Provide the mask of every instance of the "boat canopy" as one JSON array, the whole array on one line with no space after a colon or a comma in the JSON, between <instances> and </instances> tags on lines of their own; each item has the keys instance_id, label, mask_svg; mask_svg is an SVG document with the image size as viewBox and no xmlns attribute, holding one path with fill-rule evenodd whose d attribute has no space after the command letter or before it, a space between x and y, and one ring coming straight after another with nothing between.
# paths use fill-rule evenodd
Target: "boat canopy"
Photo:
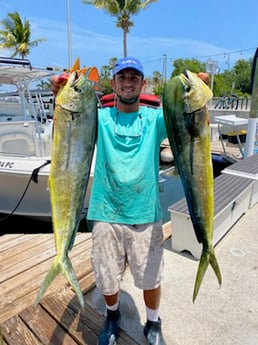
<instances>
[{"instance_id":1,"label":"boat canopy","mask_svg":"<svg viewBox=\"0 0 258 345\"><path fill-rule=\"evenodd\" d=\"M0 57L0 84L15 85L22 83L28 84L28 83L44 78L50 77L54 75L54 70L52 70L41 68L32 67L32 66L29 60Z\"/></svg>"}]
</instances>

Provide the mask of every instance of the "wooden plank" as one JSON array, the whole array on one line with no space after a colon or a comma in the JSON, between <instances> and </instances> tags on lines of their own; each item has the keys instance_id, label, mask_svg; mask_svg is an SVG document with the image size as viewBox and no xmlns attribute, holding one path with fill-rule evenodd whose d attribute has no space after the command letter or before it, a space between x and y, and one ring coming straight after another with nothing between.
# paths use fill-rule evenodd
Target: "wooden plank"
<instances>
[{"instance_id":1,"label":"wooden plank","mask_svg":"<svg viewBox=\"0 0 258 345\"><path fill-rule=\"evenodd\" d=\"M53 258L49 258L48 260L44 261L36 266L34 266L29 270L16 275L0 284L0 292L1 296L0 301L0 322L9 318L34 303L38 290L50 267ZM80 237L86 241L79 240L78 244L73 249L70 256L74 269L77 275L78 279L82 279L86 275L91 274L90 252L91 246L91 239L88 234ZM53 284L51 284L46 292L46 295L50 294L64 287L65 286L70 286L66 279L63 275L59 275L55 280ZM92 287L93 283L91 278L88 282Z\"/></svg>"},{"instance_id":2,"label":"wooden plank","mask_svg":"<svg viewBox=\"0 0 258 345\"><path fill-rule=\"evenodd\" d=\"M23 311L19 315L24 322L37 338L39 338L42 344L51 345L51 344L56 345L74 345L78 344L70 335L70 334L63 329L59 323L59 322L52 318L51 316L43 307L39 305L36 307L29 307Z\"/></svg>"},{"instance_id":3,"label":"wooden plank","mask_svg":"<svg viewBox=\"0 0 258 345\"><path fill-rule=\"evenodd\" d=\"M21 286L24 286L28 280L30 285L30 291L33 285L39 286L44 277L47 273L51 265L53 259L51 256L49 259L41 262L36 266L34 264L34 258L30 258L31 262L31 267L29 271L23 272L19 272L14 276L13 276L8 280L0 284L0 288L1 294L10 293L10 291L18 285L19 291ZM90 250L90 241L87 240L80 243L80 246L78 245L74 247L70 255L71 260L75 269L83 273L79 273L80 275L84 273L86 269L86 272L88 268L91 269L90 259L87 260L88 251ZM33 277L33 280L30 278Z\"/></svg>"},{"instance_id":4,"label":"wooden plank","mask_svg":"<svg viewBox=\"0 0 258 345\"><path fill-rule=\"evenodd\" d=\"M7 344L4 339L4 337L0 326L0 345L7 345Z\"/></svg>"},{"instance_id":5,"label":"wooden plank","mask_svg":"<svg viewBox=\"0 0 258 345\"><path fill-rule=\"evenodd\" d=\"M1 328L4 338L8 344L9 345L42 345L42 344L28 328L25 323L21 320L19 316L14 316L14 317L8 320L1 324Z\"/></svg>"},{"instance_id":6,"label":"wooden plank","mask_svg":"<svg viewBox=\"0 0 258 345\"><path fill-rule=\"evenodd\" d=\"M28 243L23 243L23 249L16 252L16 255L9 255L9 251L4 253L4 257L3 255L0 262L4 262L4 269L0 277L0 283L25 271L31 268L32 266L37 265L44 261L49 260L53 260L56 253L55 245L53 235L51 237L43 235L39 235L37 240L35 240L35 245L33 247L34 237L30 238L30 235L28 235ZM79 245L78 244L88 240L90 235L86 234L82 234L79 236L77 236L74 246L71 253L76 252L75 248Z\"/></svg>"},{"instance_id":7,"label":"wooden plank","mask_svg":"<svg viewBox=\"0 0 258 345\"><path fill-rule=\"evenodd\" d=\"M98 336L105 318L90 306L86 303L84 310L80 310L80 306L77 299L67 288L62 294L56 294L52 296L48 296L42 300L42 305L55 319L59 320L63 328L73 336L79 344L92 345L96 344ZM137 342L121 330L118 337L117 345L137 345Z\"/></svg>"},{"instance_id":8,"label":"wooden plank","mask_svg":"<svg viewBox=\"0 0 258 345\"><path fill-rule=\"evenodd\" d=\"M33 247L25 251L17 252L17 256L11 256L10 259L6 257L5 262L4 269L1 275L0 279L0 283L1 283L13 277L18 276L22 272L29 270L30 268L39 264L54 257L56 252L54 243L49 241L45 241L42 243L38 243L38 246ZM26 249L27 248L25 243L24 245ZM4 258L2 258L3 263Z\"/></svg>"},{"instance_id":9,"label":"wooden plank","mask_svg":"<svg viewBox=\"0 0 258 345\"><path fill-rule=\"evenodd\" d=\"M88 292L94 288L96 284L95 276L92 270L88 274L81 278L79 282L80 284L81 290L82 290L84 294Z\"/></svg>"},{"instance_id":10,"label":"wooden plank","mask_svg":"<svg viewBox=\"0 0 258 345\"><path fill-rule=\"evenodd\" d=\"M22 255L23 251L25 253L32 248L37 245L47 241L52 241L52 236L50 235L43 235L45 236L39 235L24 235L21 237L15 238L11 240L11 238L8 245L8 246L1 250L0 255L0 265L3 260L7 261L6 260L6 257L8 257L8 261L12 259L13 257L17 258L17 255Z\"/></svg>"},{"instance_id":11,"label":"wooden plank","mask_svg":"<svg viewBox=\"0 0 258 345\"><path fill-rule=\"evenodd\" d=\"M13 241L22 241L24 237L24 234L5 234L0 236L0 253L5 250L11 248L13 245Z\"/></svg>"},{"instance_id":12,"label":"wooden plank","mask_svg":"<svg viewBox=\"0 0 258 345\"><path fill-rule=\"evenodd\" d=\"M80 306L76 303L77 299L73 297L75 296L68 289L64 289L64 290L52 296L48 296L42 300L41 304L52 316L54 318L60 322L62 327L66 330L67 333L71 334L76 341L80 344L96 344L97 340L97 333L99 328L101 324L101 320L95 311L86 305L83 311L80 310Z\"/></svg>"}]
</instances>

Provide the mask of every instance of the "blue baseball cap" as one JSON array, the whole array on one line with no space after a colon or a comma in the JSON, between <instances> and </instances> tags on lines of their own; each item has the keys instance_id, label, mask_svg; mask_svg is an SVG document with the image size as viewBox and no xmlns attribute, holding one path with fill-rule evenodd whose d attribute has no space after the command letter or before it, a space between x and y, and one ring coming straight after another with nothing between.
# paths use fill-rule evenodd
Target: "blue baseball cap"
<instances>
[{"instance_id":1,"label":"blue baseball cap","mask_svg":"<svg viewBox=\"0 0 258 345\"><path fill-rule=\"evenodd\" d=\"M140 61L137 59L133 57L125 57L118 60L118 61L115 65L113 71L113 75L114 75L125 69L130 68L134 69L140 73L140 74L144 75L143 67Z\"/></svg>"}]
</instances>

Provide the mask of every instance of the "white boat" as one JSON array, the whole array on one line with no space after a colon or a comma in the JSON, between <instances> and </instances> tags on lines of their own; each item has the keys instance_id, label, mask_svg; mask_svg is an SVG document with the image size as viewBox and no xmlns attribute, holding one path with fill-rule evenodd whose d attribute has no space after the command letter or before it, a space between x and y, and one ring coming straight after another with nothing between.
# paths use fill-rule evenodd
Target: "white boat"
<instances>
[{"instance_id":1,"label":"white boat","mask_svg":"<svg viewBox=\"0 0 258 345\"><path fill-rule=\"evenodd\" d=\"M39 84L56 73L52 69L33 68L29 60L24 59L0 58L0 213L8 215L14 214L49 220L51 219L51 208L48 187L48 178L50 169L52 136L53 114L53 94L49 91L35 90L35 85ZM83 213L86 212L91 184L91 177L89 186L85 199Z\"/></svg>"}]
</instances>

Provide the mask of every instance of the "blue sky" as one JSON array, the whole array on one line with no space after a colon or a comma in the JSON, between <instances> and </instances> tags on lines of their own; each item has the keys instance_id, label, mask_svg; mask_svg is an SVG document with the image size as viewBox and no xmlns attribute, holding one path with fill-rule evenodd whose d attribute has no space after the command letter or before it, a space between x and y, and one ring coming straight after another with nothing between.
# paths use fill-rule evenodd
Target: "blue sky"
<instances>
[{"instance_id":1,"label":"blue sky","mask_svg":"<svg viewBox=\"0 0 258 345\"><path fill-rule=\"evenodd\" d=\"M151 77L154 70L165 74L169 77L173 69L173 60L181 58L196 58L204 63L210 60L217 62L221 71L232 67L237 60L252 58L258 43L258 0L252 0L239 1L233 0L218 0L214 1L200 0L185 0L181 1L167 0L160 0L156 3L150 4L147 8L131 18L134 23L127 38L128 54L137 57L143 62L146 76ZM61 69L69 66L67 23L67 0L46 0L42 1L24 0L0 0L0 19L4 19L9 12L17 11L23 20L27 19L31 22L32 39L45 38L47 41L32 49L29 57L33 66L42 67L50 66ZM116 27L114 18L90 5L82 4L82 0L70 0L70 16L71 48L72 62L78 55L82 65L100 67L107 64L112 57L123 57L122 30ZM7 51L0 50L0 56L10 56Z\"/></svg>"}]
</instances>

